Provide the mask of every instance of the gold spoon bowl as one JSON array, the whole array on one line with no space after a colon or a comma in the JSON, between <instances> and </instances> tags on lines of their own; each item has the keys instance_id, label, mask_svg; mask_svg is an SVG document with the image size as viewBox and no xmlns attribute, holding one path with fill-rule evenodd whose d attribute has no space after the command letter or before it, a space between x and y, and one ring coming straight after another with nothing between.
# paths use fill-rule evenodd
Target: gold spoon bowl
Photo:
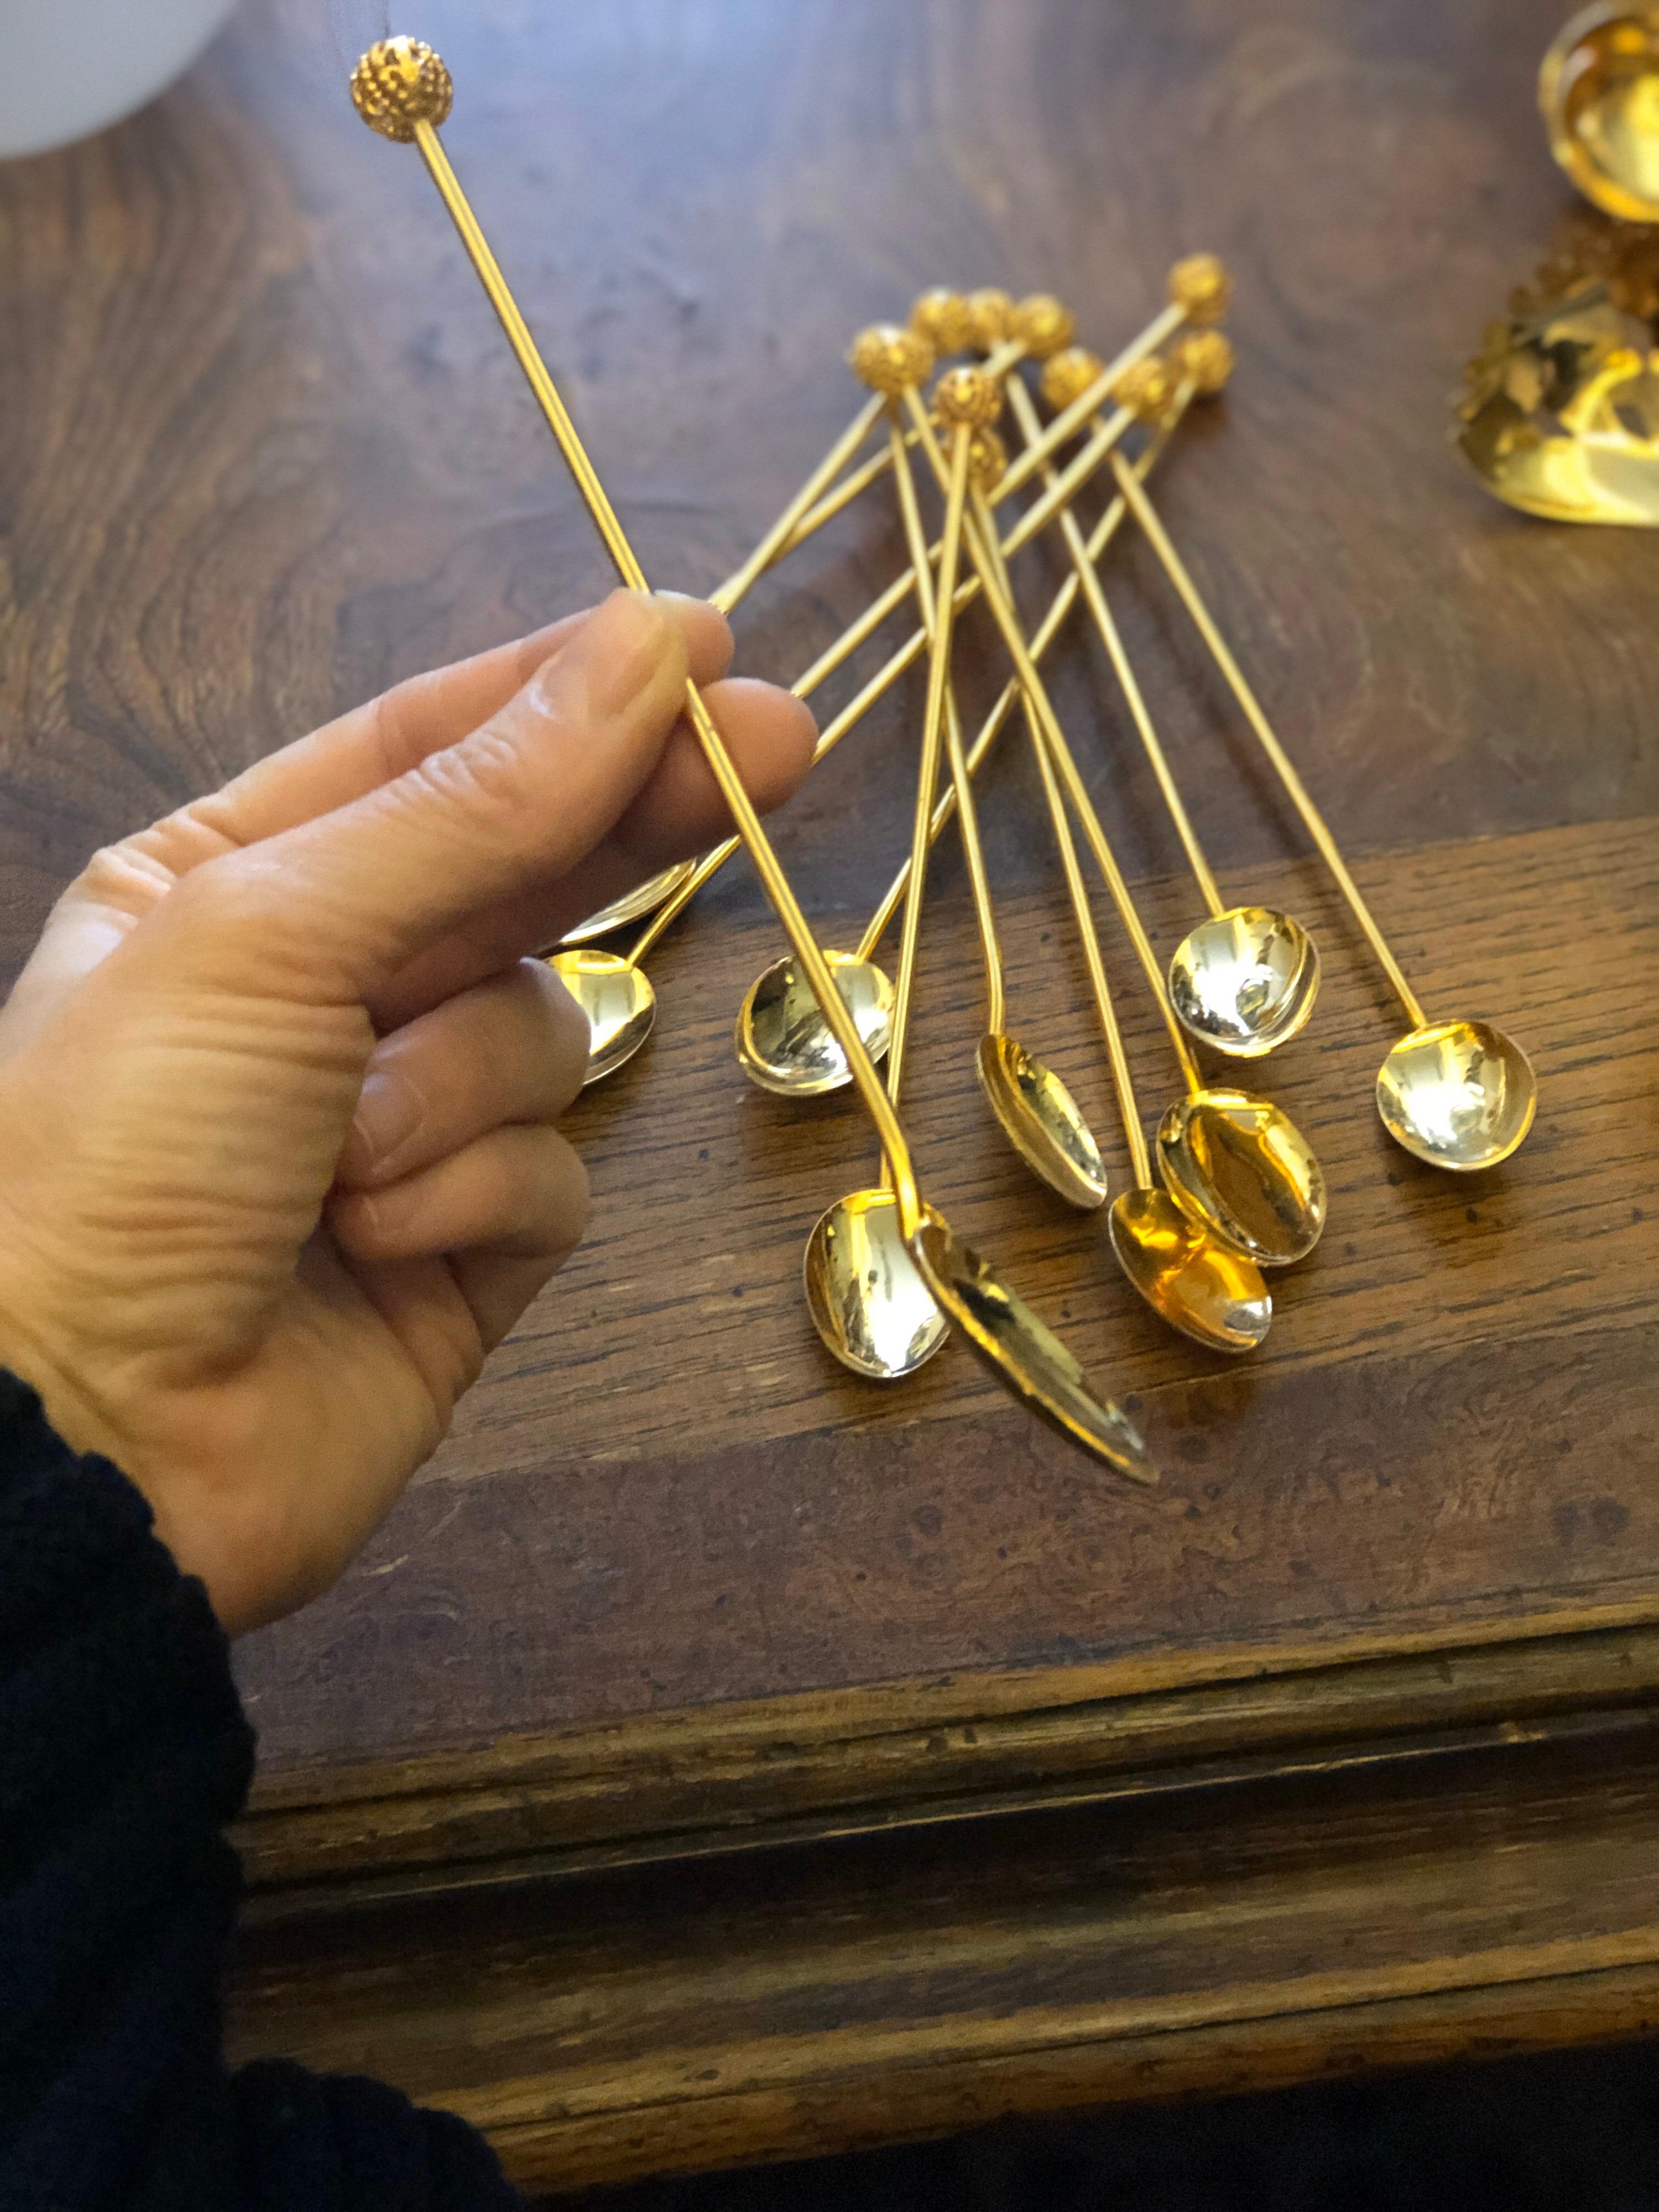
<instances>
[{"instance_id":1,"label":"gold spoon bowl","mask_svg":"<svg viewBox=\"0 0 1659 2212\"><path fill-rule=\"evenodd\" d=\"M1534 1073L1524 1052L1504 1032L1490 1024L1453 1020L1425 1024L1408 1033L1389 1052L1376 1079L1376 1109L1387 1131L1407 1152L1436 1168L1469 1173L1494 1166L1516 1152L1534 1120L1537 1087Z\"/></svg>"},{"instance_id":2,"label":"gold spoon bowl","mask_svg":"<svg viewBox=\"0 0 1659 2212\"><path fill-rule=\"evenodd\" d=\"M1595 205L1620 220L1647 223L1659 222L1659 8L1597 2L1571 17L1547 50L1540 70L1538 94L1553 157L1577 187Z\"/></svg>"},{"instance_id":3,"label":"gold spoon bowl","mask_svg":"<svg viewBox=\"0 0 1659 2212\"><path fill-rule=\"evenodd\" d=\"M1169 968L1169 994L1177 1016L1190 1035L1231 1058L1254 1059L1272 1052L1303 1030L1313 1011L1320 981L1320 959L1314 940L1293 917L1257 905L1231 908L1198 925L1179 945Z\"/></svg>"},{"instance_id":4,"label":"gold spoon bowl","mask_svg":"<svg viewBox=\"0 0 1659 2212\"><path fill-rule=\"evenodd\" d=\"M1107 1222L1114 1252L1133 1286L1165 1322L1202 1345L1231 1354L1255 1349L1266 1338L1273 1316L1272 1300L1259 1267L1249 1258L1224 1248L1180 1209L1166 1192L1140 1188L1120 1194L1110 1208Z\"/></svg>"},{"instance_id":5,"label":"gold spoon bowl","mask_svg":"<svg viewBox=\"0 0 1659 2212\"><path fill-rule=\"evenodd\" d=\"M591 947L558 952L546 961L575 999L588 1021L590 1036L588 1063L583 1081L585 1086L610 1074L636 1054L655 1024L656 994L643 969L616 955Z\"/></svg>"},{"instance_id":6,"label":"gold spoon bowl","mask_svg":"<svg viewBox=\"0 0 1659 2212\"><path fill-rule=\"evenodd\" d=\"M833 1035L795 958L790 954L775 962L755 980L740 1006L735 1027L736 1054L743 1070L757 1086L775 1095L796 1097L818 1097L847 1085L853 1079L846 1056ZM891 1042L894 994L889 977L873 963L842 951L826 951L824 956L870 1058L876 1062L885 1057Z\"/></svg>"},{"instance_id":7,"label":"gold spoon bowl","mask_svg":"<svg viewBox=\"0 0 1659 2212\"><path fill-rule=\"evenodd\" d=\"M810 1236L803 1261L804 1286L813 1323L830 1350L851 1370L870 1379L891 1382L913 1373L936 1353L948 1335L948 1324L903 1239L896 1194L888 1189L866 1189L850 1194L824 1212Z\"/></svg>"},{"instance_id":8,"label":"gold spoon bowl","mask_svg":"<svg viewBox=\"0 0 1659 2212\"><path fill-rule=\"evenodd\" d=\"M557 940L562 948L579 946L627 927L631 923L654 912L689 879L698 864L694 860L678 863L652 877L583 921Z\"/></svg>"},{"instance_id":9,"label":"gold spoon bowl","mask_svg":"<svg viewBox=\"0 0 1659 2212\"><path fill-rule=\"evenodd\" d=\"M1042 1181L1069 1203L1083 1211L1103 1206L1107 1195L1106 1175L1098 1145L1074 1099L1060 1077L1016 1040L1000 1032L982 1036L975 1055L979 1081L997 1119L1024 1161Z\"/></svg>"},{"instance_id":10,"label":"gold spoon bowl","mask_svg":"<svg viewBox=\"0 0 1659 2212\"><path fill-rule=\"evenodd\" d=\"M1078 1363L1025 1303L952 1233L941 1217L926 1207L909 1247L933 1297L1009 1390L1056 1430L1132 1480L1150 1485L1158 1481L1158 1470L1134 1424L1110 1399L1094 1395Z\"/></svg>"},{"instance_id":11,"label":"gold spoon bowl","mask_svg":"<svg viewBox=\"0 0 1659 2212\"><path fill-rule=\"evenodd\" d=\"M1326 1220L1327 1194L1322 1171L1311 1148L1282 1108L1237 1091L1202 1090L1176 1103L1166 1113L1156 1134L1159 1167L1167 1189L1180 1208L1218 1242L1261 1267L1286 1267L1305 1257L1316 1245Z\"/></svg>"}]
</instances>

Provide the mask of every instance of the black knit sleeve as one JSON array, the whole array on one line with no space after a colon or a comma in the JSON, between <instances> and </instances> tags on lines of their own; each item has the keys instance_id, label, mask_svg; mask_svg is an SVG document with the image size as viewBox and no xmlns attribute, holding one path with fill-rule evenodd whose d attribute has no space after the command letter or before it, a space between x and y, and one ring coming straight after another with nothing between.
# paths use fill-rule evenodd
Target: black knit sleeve
<instances>
[{"instance_id":1,"label":"black knit sleeve","mask_svg":"<svg viewBox=\"0 0 1659 2212\"><path fill-rule=\"evenodd\" d=\"M232 1683L227 1645L199 1583L184 1577L155 1536L145 1499L106 1460L74 1455L48 1425L34 1393L0 1370L0 2212L501 2212L515 2203L483 2141L452 2117L416 2111L398 2094L370 2081L317 2080L293 2065L264 2064L229 2077L222 2059L220 1978L240 1880L222 1828L242 1807L252 1767L252 1739Z\"/></svg>"}]
</instances>

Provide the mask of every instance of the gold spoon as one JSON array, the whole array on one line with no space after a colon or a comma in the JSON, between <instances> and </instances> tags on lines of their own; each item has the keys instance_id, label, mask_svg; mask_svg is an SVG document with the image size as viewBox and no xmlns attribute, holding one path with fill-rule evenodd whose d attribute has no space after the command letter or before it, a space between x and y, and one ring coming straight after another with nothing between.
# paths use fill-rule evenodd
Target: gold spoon
<instances>
[{"instance_id":1,"label":"gold spoon","mask_svg":"<svg viewBox=\"0 0 1659 2212\"><path fill-rule=\"evenodd\" d=\"M1516 1152L1532 1125L1536 1106L1536 1077L1522 1049L1494 1024L1461 1019L1430 1023L1350 874L1328 826L1279 743L1146 493L1114 454L1110 461L1121 490L1318 849L1407 1014L1411 1028L1388 1054L1376 1082L1376 1109L1387 1131L1405 1150L1432 1166L1468 1173L1498 1164Z\"/></svg>"},{"instance_id":2,"label":"gold spoon","mask_svg":"<svg viewBox=\"0 0 1659 2212\"><path fill-rule=\"evenodd\" d=\"M1185 1035L1170 1006L1158 964L1026 643L1017 614L998 587L996 566L976 513L968 515L963 537L1024 693L1145 971L1187 1085L1188 1097L1167 1111L1158 1132L1158 1158L1166 1185L1180 1206L1219 1242L1262 1265L1290 1265L1312 1249L1325 1224L1326 1196L1322 1174L1310 1148L1281 1108L1245 1093L1204 1087ZM944 465L925 412L913 392L908 401L931 465L938 473ZM1139 484L1115 459L1115 472Z\"/></svg>"},{"instance_id":3,"label":"gold spoon","mask_svg":"<svg viewBox=\"0 0 1659 2212\"><path fill-rule=\"evenodd\" d=\"M1167 986L1176 1014L1191 1034L1231 1058L1263 1057L1300 1032L1312 1012L1321 975L1317 949L1306 930L1291 915L1257 905L1226 906L1187 811L1075 514L1068 509L1058 518L1068 552L1209 916L1184 938L1170 963ZM1222 390L1233 367L1232 349L1219 331L1191 331L1172 349L1171 372L1154 359L1142 362L1114 388L1150 421L1171 404L1182 382L1210 397ZM1075 348L1050 360L1042 378L1043 396L1057 410L1094 380L1095 358ZM1024 383L1010 380L1010 402L1028 445L1041 433L1036 406Z\"/></svg>"},{"instance_id":4,"label":"gold spoon","mask_svg":"<svg viewBox=\"0 0 1659 2212\"><path fill-rule=\"evenodd\" d=\"M953 689L947 679L945 704L946 748L981 945L986 988L985 1030L975 1054L978 1080L998 1121L1018 1156L1040 1180L1072 1206L1091 1211L1104 1203L1108 1190L1098 1146L1072 1094L1057 1074L1006 1030L1003 962ZM1003 404L997 380L981 369L951 371L941 404L974 407L969 465L969 483L1001 477L1006 457L990 425ZM949 657L952 611L937 611L915 481L896 416L889 420L894 447L895 479L926 624L936 629L933 649Z\"/></svg>"},{"instance_id":5,"label":"gold spoon","mask_svg":"<svg viewBox=\"0 0 1659 2212\"><path fill-rule=\"evenodd\" d=\"M1031 1311L921 1199L902 1129L729 755L695 684L688 682L685 709L709 767L782 926L811 980L883 1145L904 1242L931 1295L1010 1391L1091 1455L1123 1472L1150 1481L1156 1474L1139 1434L1115 1406L1094 1396L1076 1362ZM351 96L364 120L384 137L417 146L625 586L644 592L647 581L447 160L435 128L450 112L453 90L448 71L430 46L403 36L378 43L366 52L351 75ZM918 809L922 834L913 849L913 884L923 873L926 821Z\"/></svg>"},{"instance_id":6,"label":"gold spoon","mask_svg":"<svg viewBox=\"0 0 1659 2212\"><path fill-rule=\"evenodd\" d=\"M1577 188L1599 208L1624 222L1659 222L1659 7L1620 4L1618 0L1599 0L1572 15L1551 43L1540 66L1537 92L1553 157Z\"/></svg>"},{"instance_id":7,"label":"gold spoon","mask_svg":"<svg viewBox=\"0 0 1659 2212\"><path fill-rule=\"evenodd\" d=\"M1065 803L1041 729L1028 701L1027 724L1101 1024L1130 1154L1133 1188L1114 1200L1107 1219L1113 1251L1131 1285L1170 1326L1212 1348L1237 1354L1254 1348L1265 1338L1272 1316L1272 1302L1258 1267L1249 1257L1224 1248L1154 1185L1131 1077ZM988 507L979 507L979 532L988 546L994 541ZM1006 571L999 560L999 590L1004 603L1012 604Z\"/></svg>"},{"instance_id":8,"label":"gold spoon","mask_svg":"<svg viewBox=\"0 0 1659 2212\"><path fill-rule=\"evenodd\" d=\"M851 1078L812 999L801 982L790 955L775 961L751 986L738 1016L738 1056L747 1074L761 1087L780 1096L815 1096L844 1086ZM906 896L909 874L908 857L896 873L853 955L827 954L831 961L874 968L874 956ZM1009 680L966 755L969 777L975 775L1021 696L1018 679ZM1075 574L1065 580L1030 644L1033 658L1041 661L1069 615L1080 587ZM1134 465L1144 480L1166 447L1187 402L1184 395L1167 418L1161 419ZM1089 537L1091 556L1097 561L1121 526L1127 511L1121 497L1115 497ZM920 653L926 635L919 629L866 689L893 680ZM937 802L929 841L936 842L956 812L956 787L952 781ZM958 614L979 590L977 576L959 584L955 599ZM885 1042L873 1035L866 1040L878 1059ZM764 1033L757 1017L763 1003L768 1009ZM819 743L826 749L834 733L834 725ZM1013 544L1015 533L1004 542L1005 553Z\"/></svg>"}]
</instances>

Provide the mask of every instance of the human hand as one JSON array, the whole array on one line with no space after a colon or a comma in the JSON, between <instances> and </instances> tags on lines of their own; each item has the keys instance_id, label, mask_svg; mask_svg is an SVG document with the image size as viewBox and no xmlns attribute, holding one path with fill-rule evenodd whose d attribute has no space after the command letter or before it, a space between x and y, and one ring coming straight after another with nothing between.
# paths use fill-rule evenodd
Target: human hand
<instances>
[{"instance_id":1,"label":"human hand","mask_svg":"<svg viewBox=\"0 0 1659 2212\"><path fill-rule=\"evenodd\" d=\"M594 612L391 690L95 859L59 902L0 1018L0 1360L39 1388L53 1423L76 1449L104 1452L148 1495L161 1536L234 1634L276 1617L327 1587L446 1431L457 1399L584 1230L586 1177L555 1122L580 1088L586 1023L550 969L522 957L672 859L712 842L731 823L679 706L693 674L758 805L775 805L805 773L813 732L805 708L767 684L724 680L731 636L709 607L617 592Z\"/></svg>"}]
</instances>

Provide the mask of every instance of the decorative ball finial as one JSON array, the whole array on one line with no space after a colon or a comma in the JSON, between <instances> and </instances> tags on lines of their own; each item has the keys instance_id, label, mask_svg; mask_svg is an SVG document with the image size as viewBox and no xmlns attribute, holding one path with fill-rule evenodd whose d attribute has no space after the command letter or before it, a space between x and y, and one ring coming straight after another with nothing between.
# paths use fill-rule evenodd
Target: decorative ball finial
<instances>
[{"instance_id":1,"label":"decorative ball finial","mask_svg":"<svg viewBox=\"0 0 1659 2212\"><path fill-rule=\"evenodd\" d=\"M451 113L453 93L453 80L441 58L428 44L404 36L397 36L375 43L360 58L350 77L350 94L359 115L375 132L398 143L414 141L418 123L441 125Z\"/></svg>"},{"instance_id":2,"label":"decorative ball finial","mask_svg":"<svg viewBox=\"0 0 1659 2212\"><path fill-rule=\"evenodd\" d=\"M1027 295L1015 308L1013 334L1023 340L1029 354L1037 361L1046 361L1070 344L1075 331L1075 316L1055 297L1050 294L1038 293Z\"/></svg>"},{"instance_id":3,"label":"decorative ball finial","mask_svg":"<svg viewBox=\"0 0 1659 2212\"><path fill-rule=\"evenodd\" d=\"M1234 349L1224 333L1216 329L1204 329L1184 333L1170 349L1170 367L1177 381L1190 383L1199 396L1212 396L1222 390L1231 375L1236 362Z\"/></svg>"},{"instance_id":4,"label":"decorative ball finial","mask_svg":"<svg viewBox=\"0 0 1659 2212\"><path fill-rule=\"evenodd\" d=\"M996 288L984 288L972 293L967 301L972 343L978 349L988 352L1015 334L1015 305L1009 293Z\"/></svg>"},{"instance_id":5,"label":"decorative ball finial","mask_svg":"<svg viewBox=\"0 0 1659 2212\"><path fill-rule=\"evenodd\" d=\"M975 431L971 440L969 468L970 483L981 492L990 493L1007 471L1008 459L1006 445L994 428L983 428Z\"/></svg>"},{"instance_id":6,"label":"decorative ball finial","mask_svg":"<svg viewBox=\"0 0 1659 2212\"><path fill-rule=\"evenodd\" d=\"M978 368L959 367L945 373L933 389L933 410L939 422L949 428L965 426L976 430L990 429L1002 411L1003 394L996 379Z\"/></svg>"},{"instance_id":7,"label":"decorative ball finial","mask_svg":"<svg viewBox=\"0 0 1659 2212\"><path fill-rule=\"evenodd\" d=\"M1070 346L1046 359L1041 375L1039 389L1044 403L1057 414L1073 404L1098 380L1104 366L1097 355L1081 346Z\"/></svg>"},{"instance_id":8,"label":"decorative ball finial","mask_svg":"<svg viewBox=\"0 0 1659 2212\"><path fill-rule=\"evenodd\" d=\"M1231 297L1231 280L1219 258L1209 253L1198 253L1185 258L1173 265L1169 278L1170 298L1196 322L1214 322L1225 313Z\"/></svg>"},{"instance_id":9,"label":"decorative ball finial","mask_svg":"<svg viewBox=\"0 0 1659 2212\"><path fill-rule=\"evenodd\" d=\"M909 327L930 345L936 359L966 349L974 340L973 321L968 301L961 293L945 288L934 288L921 295L913 305Z\"/></svg>"},{"instance_id":10,"label":"decorative ball finial","mask_svg":"<svg viewBox=\"0 0 1659 2212\"><path fill-rule=\"evenodd\" d=\"M926 338L915 331L892 325L873 325L860 332L848 353L848 362L860 380L874 391L895 399L926 380L933 365L933 349Z\"/></svg>"},{"instance_id":11,"label":"decorative ball finial","mask_svg":"<svg viewBox=\"0 0 1659 2212\"><path fill-rule=\"evenodd\" d=\"M1110 394L1116 405L1130 410L1141 422L1154 423L1164 415L1174 398L1175 386L1167 366L1154 356L1130 364L1114 382Z\"/></svg>"}]
</instances>

